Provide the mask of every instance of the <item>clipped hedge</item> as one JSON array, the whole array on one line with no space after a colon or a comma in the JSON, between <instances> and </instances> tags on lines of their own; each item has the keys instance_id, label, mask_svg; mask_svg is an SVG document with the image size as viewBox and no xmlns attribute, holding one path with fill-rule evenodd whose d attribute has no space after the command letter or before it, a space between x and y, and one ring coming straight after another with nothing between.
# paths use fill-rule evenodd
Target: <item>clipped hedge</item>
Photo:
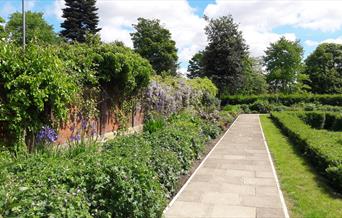
<instances>
[{"instance_id":1,"label":"clipped hedge","mask_svg":"<svg viewBox=\"0 0 342 218\"><path fill-rule=\"evenodd\" d=\"M202 119L194 113L189 112L171 116L164 124L151 133L147 131L141 134L126 136L120 136L113 140L106 143L102 146L79 146L68 150L46 151L42 153L20 156L12 159L8 153L0 152L0 165L1 169L0 176L0 215L7 217L144 217L161 217L167 201L175 192L180 176L187 172L194 160L200 156L204 148L205 143L210 139L217 136L222 130L218 127L218 123Z\"/></svg>"},{"instance_id":2,"label":"clipped hedge","mask_svg":"<svg viewBox=\"0 0 342 218\"><path fill-rule=\"evenodd\" d=\"M334 131L342 131L342 114L340 113L325 112L311 111L313 112L298 113L299 117L303 119L307 124L314 128L319 129L324 129Z\"/></svg>"},{"instance_id":3,"label":"clipped hedge","mask_svg":"<svg viewBox=\"0 0 342 218\"><path fill-rule=\"evenodd\" d=\"M248 104L252 104L257 101L267 101L272 104L281 104L286 106L290 106L297 103L319 103L325 105L342 106L342 94L330 95L326 94L324 95L302 94L281 95L281 94L277 95L276 93L271 95L255 95L243 96L239 95L233 96L226 96L222 98L221 105L225 106L226 105Z\"/></svg>"},{"instance_id":4,"label":"clipped hedge","mask_svg":"<svg viewBox=\"0 0 342 218\"><path fill-rule=\"evenodd\" d=\"M306 124L300 117L303 116L303 113L285 112L274 112L270 114L272 118L288 137L293 141L295 145L299 146L305 156L307 156L315 167L325 176L336 190L341 193L342 191L342 132L333 132L325 130L317 130Z\"/></svg>"}]
</instances>

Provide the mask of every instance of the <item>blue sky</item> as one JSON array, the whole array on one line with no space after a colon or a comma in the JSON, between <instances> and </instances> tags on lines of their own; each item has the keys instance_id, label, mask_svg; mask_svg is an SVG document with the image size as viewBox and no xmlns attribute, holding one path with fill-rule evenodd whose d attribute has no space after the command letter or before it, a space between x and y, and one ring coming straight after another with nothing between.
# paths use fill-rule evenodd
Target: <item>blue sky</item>
<instances>
[{"instance_id":1,"label":"blue sky","mask_svg":"<svg viewBox=\"0 0 342 218\"><path fill-rule=\"evenodd\" d=\"M98 0L101 34L102 40L107 42L121 39L127 46L132 46L129 34L132 30L131 25L138 17L157 18L170 30L178 48L182 71L186 68L187 63L194 53L206 46L206 39L203 29L207 23L202 19L204 14L210 17L216 17L231 14L242 30L247 43L253 56L260 56L269 44L284 36L292 40L299 39L304 48L306 57L320 42L331 42L342 43L342 1L334 0L297 1L293 0L199 0ZM63 0L25 0L28 10L44 12L46 21L54 26L55 31L60 31L61 15L61 10L64 6ZM21 11L21 0L0 0L0 15L6 19L15 11Z\"/></svg>"}]
</instances>

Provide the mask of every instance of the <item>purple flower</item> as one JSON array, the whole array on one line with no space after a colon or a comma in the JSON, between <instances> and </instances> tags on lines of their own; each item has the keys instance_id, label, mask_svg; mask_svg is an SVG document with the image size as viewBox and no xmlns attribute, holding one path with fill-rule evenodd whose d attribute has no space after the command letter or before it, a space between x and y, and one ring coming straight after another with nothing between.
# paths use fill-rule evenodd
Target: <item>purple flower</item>
<instances>
[{"instance_id":1,"label":"purple flower","mask_svg":"<svg viewBox=\"0 0 342 218\"><path fill-rule=\"evenodd\" d=\"M69 142L80 141L81 137L80 134L76 134L78 135L72 135L69 140L71 141Z\"/></svg>"},{"instance_id":2,"label":"purple flower","mask_svg":"<svg viewBox=\"0 0 342 218\"><path fill-rule=\"evenodd\" d=\"M82 129L86 129L87 125L87 121L86 120L82 120L81 125Z\"/></svg>"},{"instance_id":3,"label":"purple flower","mask_svg":"<svg viewBox=\"0 0 342 218\"><path fill-rule=\"evenodd\" d=\"M80 133L79 135L78 133L75 137L77 141L80 141L81 139Z\"/></svg>"},{"instance_id":4,"label":"purple flower","mask_svg":"<svg viewBox=\"0 0 342 218\"><path fill-rule=\"evenodd\" d=\"M51 128L47 126L43 126L41 130L38 133L36 137L38 143L43 142L55 142L57 140L58 136L54 129Z\"/></svg>"},{"instance_id":5,"label":"purple flower","mask_svg":"<svg viewBox=\"0 0 342 218\"><path fill-rule=\"evenodd\" d=\"M72 135L69 139L71 143L72 142L76 140L76 137Z\"/></svg>"}]
</instances>

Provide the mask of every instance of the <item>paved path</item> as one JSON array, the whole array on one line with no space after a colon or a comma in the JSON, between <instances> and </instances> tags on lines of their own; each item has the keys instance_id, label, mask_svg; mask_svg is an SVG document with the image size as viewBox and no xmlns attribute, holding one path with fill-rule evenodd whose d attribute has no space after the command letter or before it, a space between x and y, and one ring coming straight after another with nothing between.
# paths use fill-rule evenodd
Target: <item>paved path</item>
<instances>
[{"instance_id":1,"label":"paved path","mask_svg":"<svg viewBox=\"0 0 342 218\"><path fill-rule=\"evenodd\" d=\"M284 207L282 195L278 188L277 181L269 154L265 144L262 131L260 125L258 115L240 115L228 131L200 166L175 198L170 204L170 206L165 212L165 218L209 218L213 217L218 218L234 217L247 218L251 217L264 218L274 218L287 217L286 205Z\"/></svg>"}]
</instances>

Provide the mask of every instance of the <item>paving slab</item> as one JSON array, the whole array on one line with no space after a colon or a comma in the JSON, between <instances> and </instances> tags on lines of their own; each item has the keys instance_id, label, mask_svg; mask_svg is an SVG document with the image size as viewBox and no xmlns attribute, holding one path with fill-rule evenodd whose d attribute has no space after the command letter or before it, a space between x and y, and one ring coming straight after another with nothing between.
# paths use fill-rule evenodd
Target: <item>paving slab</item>
<instances>
[{"instance_id":1,"label":"paving slab","mask_svg":"<svg viewBox=\"0 0 342 218\"><path fill-rule=\"evenodd\" d=\"M171 202L164 212L165 218L250 218L263 218L267 217L278 218L288 218L288 212L281 191L280 191L272 161L260 126L259 115L240 115L205 159Z\"/></svg>"}]
</instances>

